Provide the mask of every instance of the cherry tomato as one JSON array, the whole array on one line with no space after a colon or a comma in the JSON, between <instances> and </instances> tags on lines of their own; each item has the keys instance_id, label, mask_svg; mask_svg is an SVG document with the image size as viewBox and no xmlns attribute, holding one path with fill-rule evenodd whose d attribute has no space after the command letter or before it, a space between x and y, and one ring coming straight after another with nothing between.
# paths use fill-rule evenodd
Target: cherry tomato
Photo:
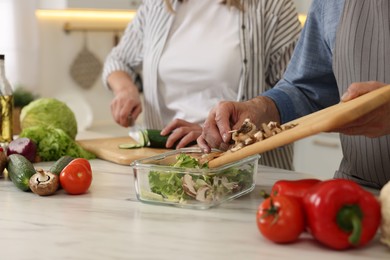
<instances>
[{"instance_id":1,"label":"cherry tomato","mask_svg":"<svg viewBox=\"0 0 390 260\"><path fill-rule=\"evenodd\" d=\"M61 171L60 176L60 183L63 189L68 193L74 195L78 195L87 192L92 182L92 172L88 166L84 165L77 161L73 160Z\"/></svg>"},{"instance_id":2,"label":"cherry tomato","mask_svg":"<svg viewBox=\"0 0 390 260\"><path fill-rule=\"evenodd\" d=\"M290 243L296 241L305 228L305 221L303 207L296 198L283 195L279 195L277 196L272 196L265 199L259 206L256 217L258 229L264 237L276 243Z\"/></svg>"}]
</instances>

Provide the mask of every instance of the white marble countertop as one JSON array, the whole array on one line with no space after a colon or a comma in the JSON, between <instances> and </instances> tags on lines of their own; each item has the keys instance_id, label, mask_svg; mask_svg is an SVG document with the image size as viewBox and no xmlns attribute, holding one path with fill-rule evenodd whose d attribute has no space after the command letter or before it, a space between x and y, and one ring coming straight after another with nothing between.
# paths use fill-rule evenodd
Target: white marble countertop
<instances>
[{"instance_id":1,"label":"white marble countertop","mask_svg":"<svg viewBox=\"0 0 390 260\"><path fill-rule=\"evenodd\" d=\"M298 179L312 176L260 166L256 189L251 193L213 209L197 210L143 204L136 199L131 168L96 159L91 161L93 172L93 182L89 192L83 195L75 196L68 195L61 191L51 197L41 197L29 192L21 192L8 180L0 179L0 259L78 259L82 260L95 259L232 259L314 259L318 260L325 259L339 260L354 259L389 259L390 251L376 239L364 248L339 252L325 248L314 241L307 235L303 235L299 242L287 245L277 245L264 239L257 229L255 220L256 210L261 200L260 189L268 190L277 179ZM41 168L48 167L49 163L40 163Z\"/></svg>"},{"instance_id":2,"label":"white marble countertop","mask_svg":"<svg viewBox=\"0 0 390 260\"><path fill-rule=\"evenodd\" d=\"M249 194L211 209L203 210L196 210L146 204L139 202L135 195L131 167L96 159L91 161L93 176L92 186L87 194L75 196L68 195L62 190L49 197L41 197L29 192L21 192L8 179L0 178L0 260L43 260L50 259L91 260L102 259L106 260L127 259L143 260L176 259L195 260L222 259L247 260L256 259L290 259L331 260L390 259L390 249L381 244L377 238L364 248L339 252L328 249L315 242L309 235L304 234L297 243L286 245L275 244L262 237L256 226L256 210L262 199L260 195L261 190L269 191L273 183L279 179L296 179L314 177L310 175L259 166L256 189ZM90 132L85 132L78 135L79 139L106 137L113 135ZM38 163L36 167L49 168L52 162Z\"/></svg>"}]
</instances>

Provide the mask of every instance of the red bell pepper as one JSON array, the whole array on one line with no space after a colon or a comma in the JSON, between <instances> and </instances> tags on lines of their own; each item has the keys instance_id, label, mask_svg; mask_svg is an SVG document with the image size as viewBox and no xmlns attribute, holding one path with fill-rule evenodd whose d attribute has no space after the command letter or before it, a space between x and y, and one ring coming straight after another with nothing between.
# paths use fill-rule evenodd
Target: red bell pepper
<instances>
[{"instance_id":1,"label":"red bell pepper","mask_svg":"<svg viewBox=\"0 0 390 260\"><path fill-rule=\"evenodd\" d=\"M302 179L298 180L280 180L276 182L273 186L271 191L271 195L275 196L276 195L284 195L294 197L301 203L303 203L303 198L306 193L310 187L311 188L314 185L320 182L320 180L316 179Z\"/></svg>"},{"instance_id":2,"label":"red bell pepper","mask_svg":"<svg viewBox=\"0 0 390 260\"><path fill-rule=\"evenodd\" d=\"M351 180L339 179L333 179L318 183L309 190L306 194L303 201L309 230L315 239L327 246L331 248L340 250L355 247L360 247L368 243L375 235L380 224L381 220L380 204L374 195L367 191Z\"/></svg>"}]
</instances>

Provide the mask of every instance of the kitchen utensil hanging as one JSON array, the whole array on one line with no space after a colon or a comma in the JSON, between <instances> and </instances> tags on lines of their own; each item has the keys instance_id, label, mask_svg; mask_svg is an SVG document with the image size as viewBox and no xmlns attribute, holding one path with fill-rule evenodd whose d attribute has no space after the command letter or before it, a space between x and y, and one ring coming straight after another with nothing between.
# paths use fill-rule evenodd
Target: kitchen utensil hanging
<instances>
[{"instance_id":1,"label":"kitchen utensil hanging","mask_svg":"<svg viewBox=\"0 0 390 260\"><path fill-rule=\"evenodd\" d=\"M83 35L84 39L83 40L83 47L76 57L72 64L70 68L70 74L72 78L81 88L85 89L89 89L93 86L96 81L100 77L102 69L102 65L101 61L97 58L95 54L91 52L88 48L87 34L84 30Z\"/></svg>"}]
</instances>

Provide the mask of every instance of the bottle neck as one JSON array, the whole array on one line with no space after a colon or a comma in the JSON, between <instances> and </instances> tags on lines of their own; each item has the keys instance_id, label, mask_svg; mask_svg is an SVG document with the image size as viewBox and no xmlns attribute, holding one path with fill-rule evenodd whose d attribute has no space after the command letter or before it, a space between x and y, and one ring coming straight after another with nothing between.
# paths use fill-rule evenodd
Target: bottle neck
<instances>
[{"instance_id":1,"label":"bottle neck","mask_svg":"<svg viewBox=\"0 0 390 260\"><path fill-rule=\"evenodd\" d=\"M0 96L3 96L8 95L6 96L12 95L13 91L11 86L5 74L5 69L4 60L0 60Z\"/></svg>"}]
</instances>

